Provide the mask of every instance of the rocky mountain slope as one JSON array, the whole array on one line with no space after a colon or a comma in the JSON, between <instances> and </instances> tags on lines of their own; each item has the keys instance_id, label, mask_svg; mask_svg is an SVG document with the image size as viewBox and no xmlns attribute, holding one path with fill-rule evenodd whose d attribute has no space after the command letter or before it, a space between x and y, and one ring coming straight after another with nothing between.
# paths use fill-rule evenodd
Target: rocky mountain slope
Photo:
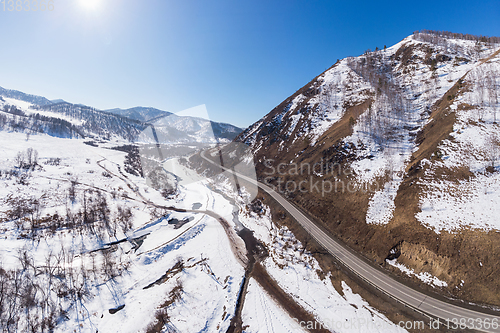
<instances>
[{"instance_id":1,"label":"rocky mountain slope","mask_svg":"<svg viewBox=\"0 0 500 333\"><path fill-rule=\"evenodd\" d=\"M499 39L431 31L417 32L391 47L366 52L361 56L342 59L284 101L263 118L244 131L237 139L250 145L255 154L259 178L274 187L316 218L323 226L350 246L398 274L437 292L475 302L500 305L500 283L494 277L500 273L496 260L500 254L500 240L497 203L500 202L500 170L497 163L500 154L499 111L500 70Z\"/></svg>"}]
</instances>

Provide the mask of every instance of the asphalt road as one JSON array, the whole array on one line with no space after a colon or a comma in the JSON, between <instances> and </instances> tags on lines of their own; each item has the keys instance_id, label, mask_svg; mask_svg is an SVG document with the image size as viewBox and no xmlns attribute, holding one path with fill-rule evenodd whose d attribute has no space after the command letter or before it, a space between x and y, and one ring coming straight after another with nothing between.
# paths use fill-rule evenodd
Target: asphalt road
<instances>
[{"instance_id":1,"label":"asphalt road","mask_svg":"<svg viewBox=\"0 0 500 333\"><path fill-rule=\"evenodd\" d=\"M257 185L271 196L326 250L361 279L392 298L421 313L434 318L432 322L430 318L424 322L428 329L431 323L443 331L461 331L468 329L484 332L500 332L500 314L496 316L458 306L429 296L398 282L388 275L369 264L332 238L321 229L317 225L283 197L269 186L241 174L235 174L239 178ZM400 325L414 328L422 323L412 322L414 323L400 323ZM206 158L202 152L201 157L211 163L222 167ZM227 171L234 172L229 169L221 167Z\"/></svg>"}]
</instances>

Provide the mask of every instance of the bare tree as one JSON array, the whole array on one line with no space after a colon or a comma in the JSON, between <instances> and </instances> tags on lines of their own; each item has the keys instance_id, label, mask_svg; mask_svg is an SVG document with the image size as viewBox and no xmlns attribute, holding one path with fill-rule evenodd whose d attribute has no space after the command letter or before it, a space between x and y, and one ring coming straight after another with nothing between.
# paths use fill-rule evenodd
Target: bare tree
<instances>
[{"instance_id":1,"label":"bare tree","mask_svg":"<svg viewBox=\"0 0 500 333\"><path fill-rule=\"evenodd\" d=\"M38 151L36 150L34 150L33 155L33 169L37 164L38 166Z\"/></svg>"},{"instance_id":2,"label":"bare tree","mask_svg":"<svg viewBox=\"0 0 500 333\"><path fill-rule=\"evenodd\" d=\"M498 77L498 73L493 66L490 65L487 69L486 72L487 73L486 77L488 93L489 101L489 107L491 107L493 112L493 122L496 123L497 121L496 117L498 102L498 93L496 79Z\"/></svg>"},{"instance_id":3,"label":"bare tree","mask_svg":"<svg viewBox=\"0 0 500 333\"><path fill-rule=\"evenodd\" d=\"M500 154L500 141L499 137L495 134L493 133L489 133L491 134L487 137L486 150L487 159L491 161L491 171L494 171L495 167L495 163L498 158Z\"/></svg>"},{"instance_id":4,"label":"bare tree","mask_svg":"<svg viewBox=\"0 0 500 333\"><path fill-rule=\"evenodd\" d=\"M15 158L15 162L16 166L20 169L24 167L25 161L23 152L18 152Z\"/></svg>"},{"instance_id":5,"label":"bare tree","mask_svg":"<svg viewBox=\"0 0 500 333\"><path fill-rule=\"evenodd\" d=\"M33 148L29 147L31 148L28 148L26 152L27 162L28 166L30 166L30 168L33 164Z\"/></svg>"},{"instance_id":6,"label":"bare tree","mask_svg":"<svg viewBox=\"0 0 500 333\"><path fill-rule=\"evenodd\" d=\"M133 215L131 209L128 207L122 207L118 206L117 209L117 216L116 218L123 232L123 233L127 233L128 231L132 229L132 221Z\"/></svg>"},{"instance_id":7,"label":"bare tree","mask_svg":"<svg viewBox=\"0 0 500 333\"><path fill-rule=\"evenodd\" d=\"M29 202L30 207L29 208L30 220L31 234L31 238L34 239L35 237L36 230L39 224L42 207L42 203L36 198L34 197L33 196Z\"/></svg>"},{"instance_id":8,"label":"bare tree","mask_svg":"<svg viewBox=\"0 0 500 333\"><path fill-rule=\"evenodd\" d=\"M112 279L117 276L117 274L115 264L115 260L112 253L109 249L107 249L102 251L103 259L102 264L102 268L105 275L108 279Z\"/></svg>"},{"instance_id":9,"label":"bare tree","mask_svg":"<svg viewBox=\"0 0 500 333\"><path fill-rule=\"evenodd\" d=\"M74 180L72 180L69 188L68 193L69 200L73 203L75 202L76 198L76 181Z\"/></svg>"}]
</instances>

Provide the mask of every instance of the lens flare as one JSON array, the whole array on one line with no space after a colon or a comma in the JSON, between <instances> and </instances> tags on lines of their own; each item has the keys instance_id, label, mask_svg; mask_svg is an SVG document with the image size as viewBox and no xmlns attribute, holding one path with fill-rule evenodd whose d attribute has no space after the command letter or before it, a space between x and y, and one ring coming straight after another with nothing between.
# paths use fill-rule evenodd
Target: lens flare
<instances>
[{"instance_id":1,"label":"lens flare","mask_svg":"<svg viewBox=\"0 0 500 333\"><path fill-rule=\"evenodd\" d=\"M80 5L84 8L88 10L97 10L99 7L101 3L101 0L80 0Z\"/></svg>"}]
</instances>

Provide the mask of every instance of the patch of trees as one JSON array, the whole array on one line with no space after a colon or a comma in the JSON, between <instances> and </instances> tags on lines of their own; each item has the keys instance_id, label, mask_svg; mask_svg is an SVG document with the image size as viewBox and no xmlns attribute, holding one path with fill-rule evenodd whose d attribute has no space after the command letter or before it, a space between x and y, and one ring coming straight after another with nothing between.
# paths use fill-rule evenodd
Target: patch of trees
<instances>
[{"instance_id":1,"label":"patch of trees","mask_svg":"<svg viewBox=\"0 0 500 333\"><path fill-rule=\"evenodd\" d=\"M170 321L170 317L168 313L168 307L175 302L180 300L184 291L182 280L178 279L173 289L168 293L168 297L166 301L158 307L158 309L155 313L155 320L146 327L146 333L156 333L165 332L164 327L168 327L167 328L166 332L175 331L175 327L171 326Z\"/></svg>"},{"instance_id":2,"label":"patch of trees","mask_svg":"<svg viewBox=\"0 0 500 333\"><path fill-rule=\"evenodd\" d=\"M122 146L114 147L111 149L122 151L128 153L125 157L124 166L124 170L128 173L137 176L144 177L139 149L137 145L124 145Z\"/></svg>"},{"instance_id":3,"label":"patch of trees","mask_svg":"<svg viewBox=\"0 0 500 333\"><path fill-rule=\"evenodd\" d=\"M48 332L53 331L58 321L65 319L67 308L78 301L82 301L89 297L88 286L88 271L82 262L81 267L73 267L72 262L75 254L62 248L56 255L52 252L48 253L43 263L36 263L29 249L25 248L19 249L17 257L18 268L7 270L0 267L0 325L6 333L20 331L27 332Z\"/></svg>"},{"instance_id":4,"label":"patch of trees","mask_svg":"<svg viewBox=\"0 0 500 333\"><path fill-rule=\"evenodd\" d=\"M46 133L55 136L72 138L75 137L89 137L98 136L109 140L114 134L132 142L146 126L142 122L124 117L97 110L89 107L64 103L59 103L40 106L33 106L33 110L40 110L40 113L28 114L11 105L4 105L3 111L11 115L10 118L5 115L0 116L0 128L5 128L8 126L12 129L18 131L28 130L34 132ZM62 116L77 120L80 124L73 124L67 120L43 115L43 111L48 111L61 114Z\"/></svg>"},{"instance_id":5,"label":"patch of trees","mask_svg":"<svg viewBox=\"0 0 500 333\"><path fill-rule=\"evenodd\" d=\"M40 170L42 167L38 162L38 152L32 148L29 148L25 151L19 151L14 159L14 164L12 169L3 171L0 171L0 176L10 180L10 179L15 178L17 183L23 185L28 185L31 175L31 171L34 171L37 166Z\"/></svg>"},{"instance_id":6,"label":"patch of trees","mask_svg":"<svg viewBox=\"0 0 500 333\"><path fill-rule=\"evenodd\" d=\"M14 115L23 116L23 117L27 115L21 110L16 107L17 106L11 105L4 105L3 110L6 114L7 113Z\"/></svg>"},{"instance_id":7,"label":"patch of trees","mask_svg":"<svg viewBox=\"0 0 500 333\"><path fill-rule=\"evenodd\" d=\"M38 107L38 109L54 112L79 121L82 123L75 127L83 134L87 136L92 136L96 135L102 138L110 139L112 135L116 135L132 142L137 137L139 133L145 129L145 126L142 122L117 115L105 112L89 107L80 105L76 105L68 103L58 103Z\"/></svg>"},{"instance_id":8,"label":"patch of trees","mask_svg":"<svg viewBox=\"0 0 500 333\"><path fill-rule=\"evenodd\" d=\"M395 140L408 121L407 116L411 103L404 95L404 91L400 87L396 79L392 68L382 52L366 52L364 55L357 58L348 58L347 63L350 68L356 73L371 84L375 91L375 95L367 110L360 119L360 123L362 130L370 136L377 144L382 146L391 140Z\"/></svg>"},{"instance_id":9,"label":"patch of trees","mask_svg":"<svg viewBox=\"0 0 500 333\"><path fill-rule=\"evenodd\" d=\"M141 156L139 151L139 147L135 145L125 145L111 148L110 149L122 151L126 153L124 165L125 167L125 171L130 174L135 176L144 177L142 169Z\"/></svg>"},{"instance_id":10,"label":"patch of trees","mask_svg":"<svg viewBox=\"0 0 500 333\"><path fill-rule=\"evenodd\" d=\"M137 147L133 147L135 148L133 149L127 153L126 158L125 156L124 167L125 171L133 175L137 176L144 177L141 160L139 153L139 149Z\"/></svg>"},{"instance_id":11,"label":"patch of trees","mask_svg":"<svg viewBox=\"0 0 500 333\"><path fill-rule=\"evenodd\" d=\"M18 152L15 158L15 167L19 169L30 170L34 170L35 168L38 164L38 152L32 148L28 148L25 152L21 152L23 151Z\"/></svg>"},{"instance_id":12,"label":"patch of trees","mask_svg":"<svg viewBox=\"0 0 500 333\"><path fill-rule=\"evenodd\" d=\"M46 133L50 135L62 136L71 138L76 137L85 137L84 133L77 127L66 120L58 118L48 117L37 113L30 116L33 121L31 130L37 132Z\"/></svg>"},{"instance_id":13,"label":"patch of trees","mask_svg":"<svg viewBox=\"0 0 500 333\"><path fill-rule=\"evenodd\" d=\"M111 212L106 195L97 190L87 189L82 192L79 198L81 205L80 209L74 212L68 207L67 210L67 219L68 227L75 228L82 230L87 230L99 239L106 239L106 234L110 238L116 238L118 230L121 230L124 234L131 230L133 225L133 214L130 208L118 205L115 213Z\"/></svg>"},{"instance_id":14,"label":"patch of trees","mask_svg":"<svg viewBox=\"0 0 500 333\"><path fill-rule=\"evenodd\" d=\"M46 160L45 164L55 166L59 166L61 161L61 158L57 157L58 158L51 157Z\"/></svg>"},{"instance_id":15,"label":"patch of trees","mask_svg":"<svg viewBox=\"0 0 500 333\"><path fill-rule=\"evenodd\" d=\"M497 167L496 162L499 158L500 154L500 137L495 133L490 133L486 139L486 155L487 159L491 162L491 165L487 167L487 171L494 172L496 167Z\"/></svg>"},{"instance_id":16,"label":"patch of trees","mask_svg":"<svg viewBox=\"0 0 500 333\"><path fill-rule=\"evenodd\" d=\"M78 264L74 264L75 253L73 247L67 248L61 242L61 247L57 250L48 252L42 260L35 260L32 254L32 249L25 247L18 249L15 268L5 269L0 262L0 329L4 332L52 332L59 322L69 319L68 315L70 310L77 314L85 308L85 303L92 298L91 290L95 285L103 283L120 274L124 270L128 269L128 263L117 263L115 255L112 251L103 251L99 259L99 252L88 253Z\"/></svg>"},{"instance_id":17,"label":"patch of trees","mask_svg":"<svg viewBox=\"0 0 500 333\"><path fill-rule=\"evenodd\" d=\"M454 33L445 31L422 30L414 32L413 37L415 40L429 43L443 48L448 53L458 54L459 53L465 53L470 57L478 59L480 56L484 46L492 45L500 43L500 37L493 37ZM455 39L475 41L475 46L472 48L467 48L450 41Z\"/></svg>"},{"instance_id":18,"label":"patch of trees","mask_svg":"<svg viewBox=\"0 0 500 333\"><path fill-rule=\"evenodd\" d=\"M8 122L8 119L6 115L0 113L0 129L1 129L5 128Z\"/></svg>"},{"instance_id":19,"label":"patch of trees","mask_svg":"<svg viewBox=\"0 0 500 333\"><path fill-rule=\"evenodd\" d=\"M472 85L471 97L470 104L477 105L478 120L482 121L485 117L487 115L484 108L487 107L491 110L493 123L497 123L497 116L499 101L499 85L498 78L500 77L500 73L496 66L488 63L486 63L476 68L467 75Z\"/></svg>"},{"instance_id":20,"label":"patch of trees","mask_svg":"<svg viewBox=\"0 0 500 333\"><path fill-rule=\"evenodd\" d=\"M64 227L71 229L77 229L81 232L86 231L94 235L99 239L105 239L105 233L107 230L109 236L116 236L116 229L114 221L111 218L111 214L106 196L106 195L97 190L89 189L85 189L78 194L77 181L73 180L68 189L68 201L72 204L66 206L66 215ZM75 210L73 206L77 202L77 198L82 207Z\"/></svg>"},{"instance_id":21,"label":"patch of trees","mask_svg":"<svg viewBox=\"0 0 500 333\"><path fill-rule=\"evenodd\" d=\"M128 207L124 207L118 206L117 208L117 212L116 219L118 226L120 226L123 232L123 233L127 233L128 231L132 230L133 225L132 221L133 219L133 215L131 209Z\"/></svg>"},{"instance_id":22,"label":"patch of trees","mask_svg":"<svg viewBox=\"0 0 500 333\"><path fill-rule=\"evenodd\" d=\"M8 117L4 114L0 115L0 128L5 128L9 127L16 131L20 131L44 133L54 136L71 138L76 137L85 137L83 133L77 127L66 120L58 118L50 117L38 113L32 114L27 114L13 105L4 105L3 111L12 117Z\"/></svg>"},{"instance_id":23,"label":"patch of trees","mask_svg":"<svg viewBox=\"0 0 500 333\"><path fill-rule=\"evenodd\" d=\"M10 195L3 200L9 208L5 213L5 218L10 221L14 221L20 233L20 237L38 241L43 235L50 235L61 230L69 230L77 233L94 235L103 244L105 239L116 238L119 230L125 234L133 228L133 214L130 208L118 205L115 213L111 212L106 195L94 189L78 190L77 181L72 181L67 190L67 202L65 212L61 214L43 215L47 193L40 197L32 196L16 196Z\"/></svg>"},{"instance_id":24,"label":"patch of trees","mask_svg":"<svg viewBox=\"0 0 500 333\"><path fill-rule=\"evenodd\" d=\"M422 30L413 32L414 37L418 40L435 44L441 44L443 38L450 39L458 39L476 41L486 43L491 43L493 44L500 43L500 37L492 37L480 35L465 34L459 33L455 33L447 31L442 31L422 29Z\"/></svg>"},{"instance_id":25,"label":"patch of trees","mask_svg":"<svg viewBox=\"0 0 500 333\"><path fill-rule=\"evenodd\" d=\"M177 190L177 183L173 175L166 172L160 165L155 168L150 170L147 174L146 180L149 187L150 186L161 193L165 198L175 194Z\"/></svg>"},{"instance_id":26,"label":"patch of trees","mask_svg":"<svg viewBox=\"0 0 500 333\"><path fill-rule=\"evenodd\" d=\"M38 198L34 196L30 196L26 198L20 197L15 198L9 197L5 202L10 203L11 209L7 213L8 218L11 220L15 220L17 225L18 229L25 229L25 223L29 225L26 229L31 232L31 238L34 239L35 233L36 228L38 228L43 207L42 201Z\"/></svg>"},{"instance_id":27,"label":"patch of trees","mask_svg":"<svg viewBox=\"0 0 500 333\"><path fill-rule=\"evenodd\" d=\"M46 332L51 331L55 328L56 322L62 314L62 310L59 305L52 289L55 285L55 276L56 272L52 270L52 267L44 269L40 267L35 266L29 251L25 250L21 250L18 254L18 260L20 269L12 270L5 270L0 265L0 326L4 332L15 332L19 331L30 332ZM45 285L42 278L40 278L48 272L48 278Z\"/></svg>"}]
</instances>

